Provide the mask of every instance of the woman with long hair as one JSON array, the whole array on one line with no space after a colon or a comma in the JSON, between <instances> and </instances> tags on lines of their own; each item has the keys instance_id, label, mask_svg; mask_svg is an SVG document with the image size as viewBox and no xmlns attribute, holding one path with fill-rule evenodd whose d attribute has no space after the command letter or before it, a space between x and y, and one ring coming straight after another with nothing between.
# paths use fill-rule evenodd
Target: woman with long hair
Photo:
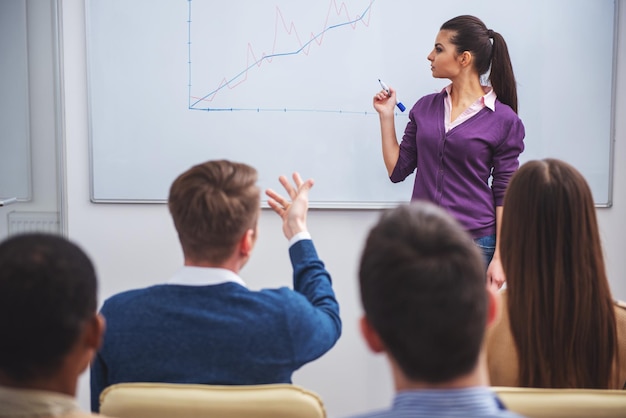
<instances>
[{"instance_id":1,"label":"woman with long hair","mask_svg":"<svg viewBox=\"0 0 626 418\"><path fill-rule=\"evenodd\" d=\"M626 382L626 308L613 300L606 274L594 203L591 191L583 176L572 166L555 158L527 162L512 177L505 196L500 239L501 260L508 286L503 293L503 306L501 318L490 331L487 338L487 352L491 384L495 386L512 386L554 388L566 388L623 389Z\"/></svg>"},{"instance_id":2,"label":"woman with long hair","mask_svg":"<svg viewBox=\"0 0 626 418\"><path fill-rule=\"evenodd\" d=\"M516 83L507 45L501 34L489 28L477 17L464 15L450 19L442 25L436 37L433 49L428 56L433 77L450 80L450 84L439 92L427 95L418 100L410 111L409 120L400 144L396 136L394 114L396 103L396 90L386 86L373 97L373 105L379 115L384 163L392 182L400 182L416 170L412 200L425 199L442 207L454 216L472 236L483 252L487 268L487 279L501 287L504 281L497 244L497 235L505 190L510 177L518 167L518 157L524 148L524 126L517 114L518 105Z\"/></svg>"}]
</instances>

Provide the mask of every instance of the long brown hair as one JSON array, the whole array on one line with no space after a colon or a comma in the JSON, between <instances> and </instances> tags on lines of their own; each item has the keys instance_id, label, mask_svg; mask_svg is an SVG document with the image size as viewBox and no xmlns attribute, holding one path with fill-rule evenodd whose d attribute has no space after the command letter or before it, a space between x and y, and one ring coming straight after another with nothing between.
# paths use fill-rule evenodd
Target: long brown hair
<instances>
[{"instance_id":1,"label":"long brown hair","mask_svg":"<svg viewBox=\"0 0 626 418\"><path fill-rule=\"evenodd\" d=\"M478 18L470 15L462 15L451 19L444 23L440 29L453 31L457 33L449 40L455 45L458 55L468 50L474 57L474 65L480 77L489 71L489 81L499 101L511 107L516 114L518 110L518 103L516 83L507 45L501 34L490 29Z\"/></svg>"},{"instance_id":2,"label":"long brown hair","mask_svg":"<svg viewBox=\"0 0 626 418\"><path fill-rule=\"evenodd\" d=\"M500 243L502 263L507 280L508 308L512 333L517 347L519 362L519 386L563 388L591 388L604 389L610 387L613 362L617 352L617 332L613 302L606 274L592 193L585 179L573 166L555 159L526 162L512 177L505 195Z\"/></svg>"}]
</instances>

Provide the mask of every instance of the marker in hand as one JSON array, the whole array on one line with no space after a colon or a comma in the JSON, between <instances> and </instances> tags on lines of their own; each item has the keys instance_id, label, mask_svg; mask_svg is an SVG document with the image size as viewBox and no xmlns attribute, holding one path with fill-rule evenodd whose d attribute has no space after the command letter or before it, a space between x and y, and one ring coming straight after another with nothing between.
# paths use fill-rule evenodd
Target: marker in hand
<instances>
[{"instance_id":1,"label":"marker in hand","mask_svg":"<svg viewBox=\"0 0 626 418\"><path fill-rule=\"evenodd\" d=\"M378 79L379 82L383 90L387 93L388 97L392 96L391 95L389 87L380 79ZM406 110L405 106L400 102L396 102L397 107L403 112Z\"/></svg>"}]
</instances>

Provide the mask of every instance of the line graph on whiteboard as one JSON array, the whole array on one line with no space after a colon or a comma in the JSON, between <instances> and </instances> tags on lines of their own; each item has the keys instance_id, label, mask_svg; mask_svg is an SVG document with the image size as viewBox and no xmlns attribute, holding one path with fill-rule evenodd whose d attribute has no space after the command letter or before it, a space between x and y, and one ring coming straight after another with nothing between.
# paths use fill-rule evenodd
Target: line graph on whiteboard
<instances>
[{"instance_id":1,"label":"line graph on whiteboard","mask_svg":"<svg viewBox=\"0 0 626 418\"><path fill-rule=\"evenodd\" d=\"M370 53L376 40L375 0L334 0L304 3L291 1L243 0L220 2L218 10L213 0L188 0L188 106L189 110L212 111L296 112L320 112L354 114L373 114L369 100L363 102L363 97L353 93L363 89L363 82L374 91L376 79L363 74L363 67L371 67L368 61L376 58Z\"/></svg>"}]
</instances>

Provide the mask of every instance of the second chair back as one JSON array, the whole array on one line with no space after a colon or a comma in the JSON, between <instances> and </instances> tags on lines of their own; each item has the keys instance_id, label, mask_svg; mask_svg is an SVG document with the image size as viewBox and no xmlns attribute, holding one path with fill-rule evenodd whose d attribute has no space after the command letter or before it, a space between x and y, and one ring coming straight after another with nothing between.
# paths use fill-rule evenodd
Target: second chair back
<instances>
[{"instance_id":1,"label":"second chair back","mask_svg":"<svg viewBox=\"0 0 626 418\"><path fill-rule=\"evenodd\" d=\"M609 418L626 417L626 390L570 389L521 388L515 387L491 387L508 409L519 414L529 418Z\"/></svg>"}]
</instances>

